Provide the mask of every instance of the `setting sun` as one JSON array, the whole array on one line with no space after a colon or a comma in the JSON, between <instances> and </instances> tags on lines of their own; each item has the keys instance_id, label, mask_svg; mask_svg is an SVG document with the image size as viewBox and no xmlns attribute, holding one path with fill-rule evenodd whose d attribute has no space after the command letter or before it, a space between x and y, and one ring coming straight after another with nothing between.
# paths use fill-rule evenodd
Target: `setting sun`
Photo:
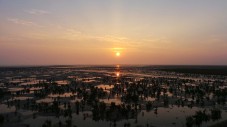
<instances>
[{"instance_id":1,"label":"setting sun","mask_svg":"<svg viewBox=\"0 0 227 127\"><path fill-rule=\"evenodd\" d=\"M120 52L116 52L116 56L120 56L121 55Z\"/></svg>"}]
</instances>

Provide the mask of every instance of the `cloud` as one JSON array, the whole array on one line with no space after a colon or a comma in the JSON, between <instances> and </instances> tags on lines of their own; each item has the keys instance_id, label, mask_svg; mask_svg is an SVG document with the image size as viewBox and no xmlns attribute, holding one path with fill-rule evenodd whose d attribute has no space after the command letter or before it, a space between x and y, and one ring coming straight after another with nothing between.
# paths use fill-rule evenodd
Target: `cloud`
<instances>
[{"instance_id":1,"label":"cloud","mask_svg":"<svg viewBox=\"0 0 227 127\"><path fill-rule=\"evenodd\" d=\"M55 27L60 30L56 30L56 32L52 32L50 35L49 33L47 38L52 39L68 41L76 43L83 43L100 46L101 44L102 46L100 47L110 48L110 49L114 47L117 48L123 48L121 49L130 48L136 48L140 47L140 44L136 41L130 38L124 36L112 35L107 34L99 35L95 35L84 32L77 29L71 28L67 28L60 26L62 27ZM43 38L45 37L40 37Z\"/></svg>"},{"instance_id":2,"label":"cloud","mask_svg":"<svg viewBox=\"0 0 227 127\"><path fill-rule=\"evenodd\" d=\"M127 48L138 48L142 46L140 41L138 40L137 40L123 36L109 34L99 35L94 35L83 32L77 29L72 28L68 28L61 26L59 27L55 27L58 28L61 36L59 36L57 37L64 40L66 40L80 42L93 42L98 43L104 46L104 45L107 47L112 46L114 46L110 48L116 47ZM56 38L57 36L55 36L55 40ZM58 24L57 26L59 26Z\"/></svg>"},{"instance_id":3,"label":"cloud","mask_svg":"<svg viewBox=\"0 0 227 127\"><path fill-rule=\"evenodd\" d=\"M157 48L165 49L170 48L175 46L173 42L170 38L164 37L160 37L150 36L150 37L142 39L141 41L144 45L144 47Z\"/></svg>"},{"instance_id":4,"label":"cloud","mask_svg":"<svg viewBox=\"0 0 227 127\"><path fill-rule=\"evenodd\" d=\"M25 11L28 13L34 15L41 15L50 14L50 12L48 11L35 9L31 9L33 10Z\"/></svg>"},{"instance_id":5,"label":"cloud","mask_svg":"<svg viewBox=\"0 0 227 127\"><path fill-rule=\"evenodd\" d=\"M125 37L121 37L110 35L104 35L106 36L95 37L96 39L102 41L113 42L117 43L124 42L128 40L129 39Z\"/></svg>"},{"instance_id":6,"label":"cloud","mask_svg":"<svg viewBox=\"0 0 227 127\"><path fill-rule=\"evenodd\" d=\"M13 23L22 25L31 26L42 27L42 26L35 23L31 21L24 20L15 18L8 18L8 22L9 21Z\"/></svg>"}]
</instances>

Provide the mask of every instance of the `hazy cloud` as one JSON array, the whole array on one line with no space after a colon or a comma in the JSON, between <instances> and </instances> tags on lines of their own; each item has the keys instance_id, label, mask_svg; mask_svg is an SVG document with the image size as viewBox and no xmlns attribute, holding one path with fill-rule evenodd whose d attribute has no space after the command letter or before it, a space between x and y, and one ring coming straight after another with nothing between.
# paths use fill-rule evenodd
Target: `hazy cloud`
<instances>
[{"instance_id":1,"label":"hazy cloud","mask_svg":"<svg viewBox=\"0 0 227 127\"><path fill-rule=\"evenodd\" d=\"M35 15L41 15L50 14L50 12L45 10L32 9L32 10L25 11L27 12L27 13Z\"/></svg>"},{"instance_id":2,"label":"hazy cloud","mask_svg":"<svg viewBox=\"0 0 227 127\"><path fill-rule=\"evenodd\" d=\"M31 21L19 19L17 18L8 18L8 22L9 21L16 24L24 25L29 26L33 26L42 27L42 26L35 23Z\"/></svg>"}]
</instances>

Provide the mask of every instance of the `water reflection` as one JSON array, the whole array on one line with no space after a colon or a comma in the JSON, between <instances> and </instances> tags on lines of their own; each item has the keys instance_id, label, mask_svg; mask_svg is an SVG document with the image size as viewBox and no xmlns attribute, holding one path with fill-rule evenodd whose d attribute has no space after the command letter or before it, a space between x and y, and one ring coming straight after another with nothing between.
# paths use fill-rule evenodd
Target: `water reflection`
<instances>
[{"instance_id":1,"label":"water reflection","mask_svg":"<svg viewBox=\"0 0 227 127\"><path fill-rule=\"evenodd\" d=\"M120 77L120 72L116 72L116 76L119 77Z\"/></svg>"},{"instance_id":2,"label":"water reflection","mask_svg":"<svg viewBox=\"0 0 227 127\"><path fill-rule=\"evenodd\" d=\"M169 73L146 69L128 66L122 67L119 65L110 67L108 66L99 67L101 66L77 67L68 67L60 68L48 67L36 70L36 68L33 70L7 71L0 74L3 80L0 80L1 87L0 92L0 97L1 101L0 108L0 117L3 116L3 126L13 126L14 124L36 126L38 127L43 126L93 126L97 127L102 126L122 126L126 127L131 126L183 126L208 126L226 118L227 118L226 106L227 82L225 77L211 77L204 75L199 76L195 75L186 75Z\"/></svg>"}]
</instances>

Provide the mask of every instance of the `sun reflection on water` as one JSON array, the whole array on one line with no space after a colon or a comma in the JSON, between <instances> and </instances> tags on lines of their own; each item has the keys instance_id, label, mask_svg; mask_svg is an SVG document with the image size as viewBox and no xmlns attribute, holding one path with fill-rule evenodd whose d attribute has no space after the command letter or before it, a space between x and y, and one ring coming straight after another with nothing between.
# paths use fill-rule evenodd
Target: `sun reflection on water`
<instances>
[{"instance_id":1,"label":"sun reflection on water","mask_svg":"<svg viewBox=\"0 0 227 127\"><path fill-rule=\"evenodd\" d=\"M116 76L119 77L120 77L120 72L116 72Z\"/></svg>"}]
</instances>

